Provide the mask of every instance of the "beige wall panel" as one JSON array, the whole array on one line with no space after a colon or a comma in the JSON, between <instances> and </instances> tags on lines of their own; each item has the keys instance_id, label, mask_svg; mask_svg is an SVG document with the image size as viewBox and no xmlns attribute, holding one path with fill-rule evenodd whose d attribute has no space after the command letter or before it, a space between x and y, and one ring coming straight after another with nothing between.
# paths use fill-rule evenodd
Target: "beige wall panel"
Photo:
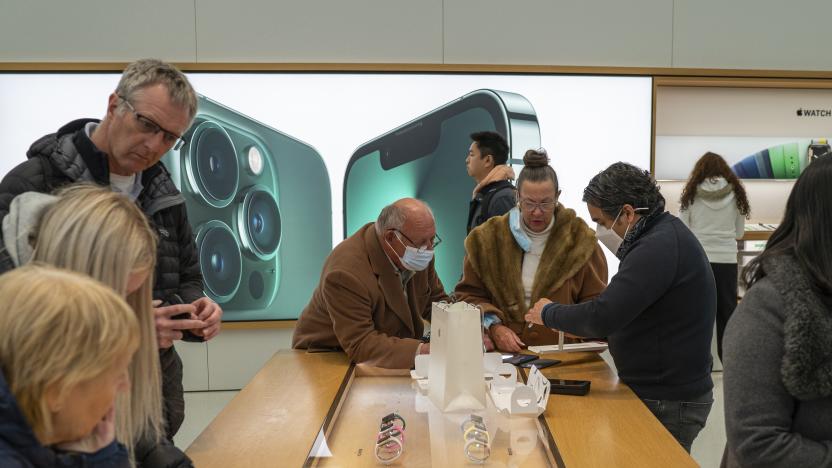
<instances>
[{"instance_id":1,"label":"beige wall panel","mask_svg":"<svg viewBox=\"0 0 832 468\"><path fill-rule=\"evenodd\" d=\"M291 340L294 328L285 329L244 329L240 330L230 329L224 330L207 344L208 354L209 390L234 390L243 388L270 358L279 350L291 349Z\"/></svg>"},{"instance_id":2,"label":"beige wall panel","mask_svg":"<svg viewBox=\"0 0 832 468\"><path fill-rule=\"evenodd\" d=\"M207 343L194 343L178 341L175 344L176 349L183 363L183 386L185 391L207 391L209 387L208 372Z\"/></svg>"},{"instance_id":3,"label":"beige wall panel","mask_svg":"<svg viewBox=\"0 0 832 468\"><path fill-rule=\"evenodd\" d=\"M153 0L136 2L97 0L57 1L33 0L0 0L0 61L30 62L49 61L53 62L74 61L87 62L96 61L125 62L144 57L156 57L171 61L191 62L196 60L195 47L194 5L192 1L167 1Z\"/></svg>"},{"instance_id":4,"label":"beige wall panel","mask_svg":"<svg viewBox=\"0 0 832 468\"><path fill-rule=\"evenodd\" d=\"M658 87L656 95L656 135L765 136L791 135L809 138L828 135L832 129L832 89L723 88L696 87ZM818 110L812 116L808 111ZM797 110L803 110L799 116Z\"/></svg>"},{"instance_id":5,"label":"beige wall panel","mask_svg":"<svg viewBox=\"0 0 832 468\"><path fill-rule=\"evenodd\" d=\"M340 1L334 0L281 1L249 0L233 3L217 0L196 0L197 48L198 60L210 62L234 61L239 62L411 62L442 63L442 1L368 0Z\"/></svg>"},{"instance_id":6,"label":"beige wall panel","mask_svg":"<svg viewBox=\"0 0 832 468\"><path fill-rule=\"evenodd\" d=\"M445 63L553 64L558 65L587 65L661 67L671 67L672 33L672 2L660 0L636 0L624 2L609 0L572 1L568 0L526 0L508 3L496 0L456 0L445 2Z\"/></svg>"},{"instance_id":7,"label":"beige wall panel","mask_svg":"<svg viewBox=\"0 0 832 468\"><path fill-rule=\"evenodd\" d=\"M673 66L697 68L820 70L832 70L832 56L829 52L828 18L832 17L832 3L827 0L796 0L787 2L774 0L675 0L673 31Z\"/></svg>"}]
</instances>

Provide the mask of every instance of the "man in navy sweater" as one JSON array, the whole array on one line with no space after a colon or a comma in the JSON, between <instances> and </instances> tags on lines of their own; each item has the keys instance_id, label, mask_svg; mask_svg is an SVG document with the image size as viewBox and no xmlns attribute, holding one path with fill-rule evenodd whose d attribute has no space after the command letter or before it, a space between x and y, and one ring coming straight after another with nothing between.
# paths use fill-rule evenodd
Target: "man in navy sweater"
<instances>
[{"instance_id":1,"label":"man in navy sweater","mask_svg":"<svg viewBox=\"0 0 832 468\"><path fill-rule=\"evenodd\" d=\"M604 292L590 301L573 305L556 304L542 298L525 317L528 321L584 337L608 337L610 351L620 376L689 453L695 438L704 426L712 404L711 353L710 349L715 318L716 300L715 283L705 252L690 230L677 218L664 210L664 199L649 172L619 161L595 176L585 189L583 197L592 218L597 224L597 238L621 260L618 271Z\"/></svg>"}]
</instances>

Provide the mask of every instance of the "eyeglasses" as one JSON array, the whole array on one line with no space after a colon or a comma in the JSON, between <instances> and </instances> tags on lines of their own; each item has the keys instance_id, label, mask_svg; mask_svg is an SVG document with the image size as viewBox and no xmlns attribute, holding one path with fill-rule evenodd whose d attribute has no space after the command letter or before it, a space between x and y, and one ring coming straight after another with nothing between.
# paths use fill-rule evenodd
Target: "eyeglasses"
<instances>
[{"instance_id":1,"label":"eyeglasses","mask_svg":"<svg viewBox=\"0 0 832 468\"><path fill-rule=\"evenodd\" d=\"M556 201L550 202L537 203L526 199L521 199L520 204L521 208L525 211L533 212L537 208L544 212L549 212L554 210L557 203Z\"/></svg>"},{"instance_id":2,"label":"eyeglasses","mask_svg":"<svg viewBox=\"0 0 832 468\"><path fill-rule=\"evenodd\" d=\"M435 249L439 245L441 244L442 240L437 233L435 234L428 244L420 247L417 247L417 244L414 242L402 232L399 230L394 230L403 236L413 247L420 249L426 249L431 247Z\"/></svg>"},{"instance_id":3,"label":"eyeglasses","mask_svg":"<svg viewBox=\"0 0 832 468\"><path fill-rule=\"evenodd\" d=\"M162 131L163 135L163 140L167 145L171 145L173 150L178 150L184 145L186 141L183 137L178 135L163 128L151 119L136 111L132 104L123 97L122 96L118 96L126 105L128 108L134 115L139 125L139 128L141 132L155 135Z\"/></svg>"}]
</instances>

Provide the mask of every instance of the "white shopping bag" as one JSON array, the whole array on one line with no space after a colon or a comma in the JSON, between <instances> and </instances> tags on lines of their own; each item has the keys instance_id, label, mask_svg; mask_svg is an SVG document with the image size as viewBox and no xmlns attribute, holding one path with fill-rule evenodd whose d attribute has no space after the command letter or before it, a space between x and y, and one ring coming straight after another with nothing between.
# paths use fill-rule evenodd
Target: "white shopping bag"
<instances>
[{"instance_id":1,"label":"white shopping bag","mask_svg":"<svg viewBox=\"0 0 832 468\"><path fill-rule=\"evenodd\" d=\"M478 410L486 407L483 355L481 313L477 307L463 302L453 304L441 303L433 303L431 323L430 365L428 370L429 382L429 398L440 411L449 412Z\"/></svg>"}]
</instances>

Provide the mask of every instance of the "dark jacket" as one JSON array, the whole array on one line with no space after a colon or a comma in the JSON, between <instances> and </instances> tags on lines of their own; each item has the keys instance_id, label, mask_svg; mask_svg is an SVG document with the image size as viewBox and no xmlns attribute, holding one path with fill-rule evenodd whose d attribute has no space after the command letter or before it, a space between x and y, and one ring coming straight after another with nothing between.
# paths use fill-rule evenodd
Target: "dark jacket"
<instances>
[{"instance_id":1,"label":"dark jacket","mask_svg":"<svg viewBox=\"0 0 832 468\"><path fill-rule=\"evenodd\" d=\"M129 460L126 448L115 441L106 447L92 454L81 454L56 451L41 444L37 439L28 422L19 407L7 384L4 374L0 370L0 468L45 467L124 468L129 467Z\"/></svg>"},{"instance_id":2,"label":"dark jacket","mask_svg":"<svg viewBox=\"0 0 832 468\"><path fill-rule=\"evenodd\" d=\"M510 181L506 180L499 180L491 183L481 188L469 203L469 211L467 227L468 232L480 225L492 217L499 216L509 212L516 203L514 191L514 187Z\"/></svg>"},{"instance_id":3,"label":"dark jacket","mask_svg":"<svg viewBox=\"0 0 832 468\"><path fill-rule=\"evenodd\" d=\"M188 304L204 295L197 251L182 195L176 188L167 171L160 162L142 172L142 182L144 188L136 201L147 216L159 238L153 295L155 299L163 299L176 292ZM0 220L6 215L15 196L30 191L47 193L69 184L80 182L89 182L109 186L109 170L106 155L97 149L84 131L84 126L94 119L81 119L66 124L56 133L47 135L34 142L27 153L28 160L13 168L0 183ZM164 407L168 438L172 438L184 421L184 399L182 383L182 363L175 348L160 350L160 363L162 371ZM14 263L3 249L0 253L0 273L14 268Z\"/></svg>"},{"instance_id":4,"label":"dark jacket","mask_svg":"<svg viewBox=\"0 0 832 468\"><path fill-rule=\"evenodd\" d=\"M604 291L591 301L575 305L550 304L544 308L543 319L546 326L581 336L594 337L608 337L609 347L620 377L640 398L683 401L703 395L712 389L711 370L711 343L715 317L716 301L715 284L708 260L700 244L688 228L677 217L665 212L652 219L621 261L618 271Z\"/></svg>"},{"instance_id":5,"label":"dark jacket","mask_svg":"<svg viewBox=\"0 0 832 468\"><path fill-rule=\"evenodd\" d=\"M832 467L832 337L832 311L829 298L825 301L813 291L803 270L791 256L776 256L764 261L765 276L749 289L729 321L723 341L726 446L723 467Z\"/></svg>"}]
</instances>

